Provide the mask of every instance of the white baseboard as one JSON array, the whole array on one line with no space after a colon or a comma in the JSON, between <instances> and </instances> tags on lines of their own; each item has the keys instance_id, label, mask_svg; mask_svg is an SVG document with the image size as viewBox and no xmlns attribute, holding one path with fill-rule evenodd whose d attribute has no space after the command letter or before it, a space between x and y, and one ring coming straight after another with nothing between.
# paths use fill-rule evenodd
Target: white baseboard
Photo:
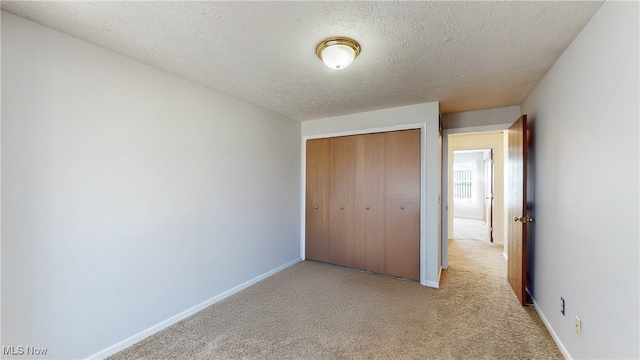
<instances>
[{"instance_id":1,"label":"white baseboard","mask_svg":"<svg viewBox=\"0 0 640 360\"><path fill-rule=\"evenodd\" d=\"M559 349L565 359L571 360L572 358L564 345L550 324L548 320L538 305L535 299L527 289L527 292L532 300L536 311L540 317Z\"/></svg>"},{"instance_id":2,"label":"white baseboard","mask_svg":"<svg viewBox=\"0 0 640 360\"><path fill-rule=\"evenodd\" d=\"M438 280L436 281L430 281L426 280L420 283L422 284L422 285L434 288L439 288L439 285L442 271L442 267L440 267L438 273Z\"/></svg>"},{"instance_id":3,"label":"white baseboard","mask_svg":"<svg viewBox=\"0 0 640 360\"><path fill-rule=\"evenodd\" d=\"M116 353L166 328L202 310L207 307L228 297L260 281L301 261L301 258L298 258L260 275L224 292L188 309L130 337L119 342L86 358L89 359L103 359Z\"/></svg>"}]
</instances>

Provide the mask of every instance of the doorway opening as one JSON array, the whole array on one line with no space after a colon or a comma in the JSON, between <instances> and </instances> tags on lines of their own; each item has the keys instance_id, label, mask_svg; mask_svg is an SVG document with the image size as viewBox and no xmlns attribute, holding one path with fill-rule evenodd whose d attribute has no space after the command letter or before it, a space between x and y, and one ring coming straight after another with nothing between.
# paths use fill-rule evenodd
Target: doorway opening
<instances>
[{"instance_id":1,"label":"doorway opening","mask_svg":"<svg viewBox=\"0 0 640 360\"><path fill-rule=\"evenodd\" d=\"M494 196L493 177L493 149L474 149L472 150L457 150L453 152L453 186L452 190L453 206L453 240L473 240L485 242L493 242L493 202Z\"/></svg>"},{"instance_id":2,"label":"doorway opening","mask_svg":"<svg viewBox=\"0 0 640 360\"><path fill-rule=\"evenodd\" d=\"M449 267L449 246L491 247L498 254L502 255L490 262L496 264L504 262L506 257L505 236L506 223L504 197L505 199L505 131L501 128L485 130L457 133L451 129L444 137L443 174L443 191L447 199L443 206L443 233L447 233L442 239L442 258L443 270ZM475 255L468 258L472 261L485 262ZM458 267L461 260L457 258Z\"/></svg>"},{"instance_id":3,"label":"doorway opening","mask_svg":"<svg viewBox=\"0 0 640 360\"><path fill-rule=\"evenodd\" d=\"M453 267L464 267L464 263L457 255L449 259L449 249L451 244L452 254L456 254L457 243L480 244L497 249L503 256L494 257L505 265L505 274L520 302L524 305L526 301L527 267L527 249L526 236L527 228L533 220L528 214L528 204L526 200L527 186L527 146L530 140L526 115L522 115L513 123L465 128L446 129L443 134L443 148L442 175L442 192L447 195L446 200L442 202L442 235L441 249L442 269L448 269L450 262ZM481 149L494 149L492 223L494 242L466 241L454 241L454 212L455 208L454 195L454 152L461 150L478 150ZM477 255L471 255L462 259L466 261L479 260Z\"/></svg>"}]
</instances>

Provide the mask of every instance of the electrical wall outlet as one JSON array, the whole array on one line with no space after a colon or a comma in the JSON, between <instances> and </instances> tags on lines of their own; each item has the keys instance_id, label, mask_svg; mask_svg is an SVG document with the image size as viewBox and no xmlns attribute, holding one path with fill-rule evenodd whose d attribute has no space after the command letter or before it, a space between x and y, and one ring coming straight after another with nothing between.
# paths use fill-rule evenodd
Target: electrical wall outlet
<instances>
[{"instance_id":1,"label":"electrical wall outlet","mask_svg":"<svg viewBox=\"0 0 640 360\"><path fill-rule=\"evenodd\" d=\"M564 317L565 313L565 299L562 297L560 297L561 303L561 313Z\"/></svg>"},{"instance_id":2,"label":"electrical wall outlet","mask_svg":"<svg viewBox=\"0 0 640 360\"><path fill-rule=\"evenodd\" d=\"M575 330L576 332L580 337L581 333L581 320L577 315L575 318Z\"/></svg>"}]
</instances>

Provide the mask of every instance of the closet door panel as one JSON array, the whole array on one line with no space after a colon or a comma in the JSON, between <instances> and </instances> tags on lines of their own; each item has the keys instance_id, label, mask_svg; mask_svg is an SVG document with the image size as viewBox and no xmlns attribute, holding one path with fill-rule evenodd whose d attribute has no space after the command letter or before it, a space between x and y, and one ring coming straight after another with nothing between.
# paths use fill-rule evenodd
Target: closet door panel
<instances>
[{"instance_id":1,"label":"closet door panel","mask_svg":"<svg viewBox=\"0 0 640 360\"><path fill-rule=\"evenodd\" d=\"M329 167L330 163L329 154L329 139L316 139L307 141L306 150L306 194L305 237L305 250L307 258L325 262L329 261Z\"/></svg>"},{"instance_id":2,"label":"closet door panel","mask_svg":"<svg viewBox=\"0 0 640 360\"><path fill-rule=\"evenodd\" d=\"M419 227L420 213L420 205L419 200L387 199L386 214L386 272L387 274L409 279L419 280L420 261L419 246L420 231Z\"/></svg>"},{"instance_id":3,"label":"closet door panel","mask_svg":"<svg viewBox=\"0 0 640 360\"><path fill-rule=\"evenodd\" d=\"M356 136L330 138L330 208L329 219L330 225L329 262L346 266L355 266L355 185Z\"/></svg>"},{"instance_id":4,"label":"closet door panel","mask_svg":"<svg viewBox=\"0 0 640 360\"><path fill-rule=\"evenodd\" d=\"M385 235L385 196L386 191L385 184L385 133L358 135L358 149L356 161L356 233L355 241L356 253L356 266L363 269L380 273L384 273L386 260Z\"/></svg>"},{"instance_id":5,"label":"closet door panel","mask_svg":"<svg viewBox=\"0 0 640 360\"><path fill-rule=\"evenodd\" d=\"M420 194L420 129L414 130L398 131L386 133L386 172L387 182L386 186L387 198L419 198Z\"/></svg>"},{"instance_id":6,"label":"closet door panel","mask_svg":"<svg viewBox=\"0 0 640 360\"><path fill-rule=\"evenodd\" d=\"M385 168L386 180L386 273L410 279L419 280L419 270L420 258L419 254L420 238L420 130L408 130L388 133L385 140L386 160Z\"/></svg>"}]
</instances>

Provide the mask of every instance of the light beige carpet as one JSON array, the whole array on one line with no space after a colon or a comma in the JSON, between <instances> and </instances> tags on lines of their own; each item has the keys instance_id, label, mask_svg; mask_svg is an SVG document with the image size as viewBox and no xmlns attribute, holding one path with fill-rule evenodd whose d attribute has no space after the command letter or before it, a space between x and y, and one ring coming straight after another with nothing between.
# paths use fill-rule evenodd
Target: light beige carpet
<instances>
[{"instance_id":1,"label":"light beige carpet","mask_svg":"<svg viewBox=\"0 0 640 360\"><path fill-rule=\"evenodd\" d=\"M419 283L311 261L301 262L162 331L114 355L111 359L397 359L562 359L561 354L533 308L519 305L504 277L504 264L501 247L476 241L452 241L450 245L450 268L443 273L440 289L423 287Z\"/></svg>"},{"instance_id":2,"label":"light beige carpet","mask_svg":"<svg viewBox=\"0 0 640 360\"><path fill-rule=\"evenodd\" d=\"M489 231L487 223L481 220L457 217L454 217L453 222L453 238L457 240L476 240L490 242Z\"/></svg>"}]
</instances>

